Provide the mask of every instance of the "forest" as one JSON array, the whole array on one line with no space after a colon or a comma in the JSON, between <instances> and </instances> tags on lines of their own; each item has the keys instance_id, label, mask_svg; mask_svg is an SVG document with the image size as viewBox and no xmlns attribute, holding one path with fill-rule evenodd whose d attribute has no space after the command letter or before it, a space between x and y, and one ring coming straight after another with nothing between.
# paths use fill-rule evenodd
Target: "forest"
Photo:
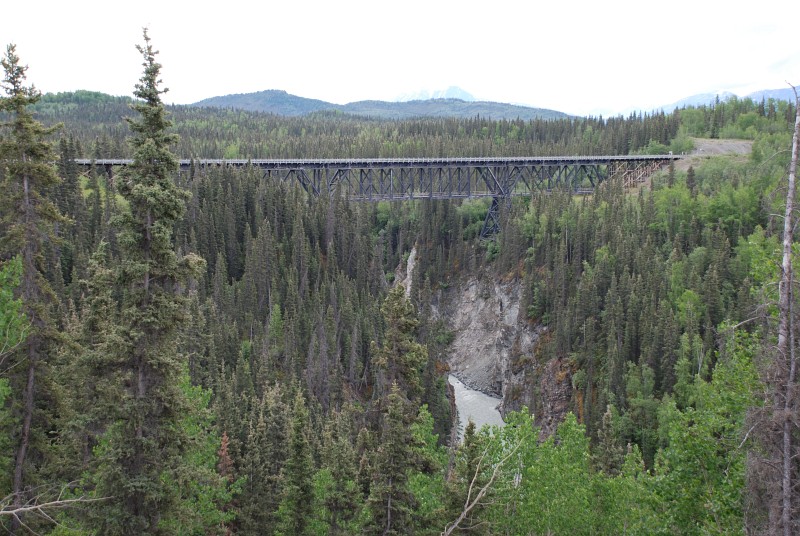
<instances>
[{"instance_id":1,"label":"forest","mask_svg":"<svg viewBox=\"0 0 800 536\"><path fill-rule=\"evenodd\" d=\"M800 115L794 102L734 98L707 106L627 116L520 120L424 118L386 121L328 111L295 118L229 109L165 106L156 55L146 31L139 49L145 66L131 99L87 91L41 95L26 79L26 69L13 44L5 48L0 116L0 525L9 534L341 535L794 534L800 532L800 435L796 391L797 316L792 279L795 168ZM479 238L489 199L363 203L339 195L311 197L296 183L265 181L258 169L222 167L179 172L178 158L343 158L690 153L699 138L750 140L750 155L712 156L662 170L634 190L609 179L588 196L565 191L540 192L502 209L500 231L491 241ZM532 373L555 361L570 392L569 413L549 432L541 427L542 393L529 405L506 403L504 428L468 426L458 441L447 377L451 329L433 306L438 295L476 273L484 279L519 282L521 321L543 333L533 353L516 353L510 367ZM101 168L80 169L73 160L129 157L134 163L109 175ZM409 297L393 277L413 248L418 252Z\"/></svg>"}]
</instances>

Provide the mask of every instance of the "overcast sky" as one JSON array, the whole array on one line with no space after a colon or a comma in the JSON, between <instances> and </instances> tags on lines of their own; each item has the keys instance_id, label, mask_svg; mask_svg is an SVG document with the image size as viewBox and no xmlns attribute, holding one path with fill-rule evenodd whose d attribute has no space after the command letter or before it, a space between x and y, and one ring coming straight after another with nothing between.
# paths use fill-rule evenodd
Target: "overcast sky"
<instances>
[{"instance_id":1,"label":"overcast sky","mask_svg":"<svg viewBox=\"0 0 800 536\"><path fill-rule=\"evenodd\" d=\"M757 89L785 88L787 81L800 86L800 5L794 0L760 0L756 2L693 0L648 1L644 0L493 0L484 2L440 0L363 1L347 0L227 0L216 2L47 0L32 2L13 0L4 4L0 18L1 44L15 43L22 63L29 65L28 80L45 93L84 89L129 96L141 74L141 57L135 48L145 26L159 55L168 103L184 104L219 95L281 89L293 94L341 104L364 99L394 100L401 94L459 86L481 100L516 103L582 115L624 113L633 109L648 110L694 94L727 90L742 95Z\"/></svg>"}]
</instances>

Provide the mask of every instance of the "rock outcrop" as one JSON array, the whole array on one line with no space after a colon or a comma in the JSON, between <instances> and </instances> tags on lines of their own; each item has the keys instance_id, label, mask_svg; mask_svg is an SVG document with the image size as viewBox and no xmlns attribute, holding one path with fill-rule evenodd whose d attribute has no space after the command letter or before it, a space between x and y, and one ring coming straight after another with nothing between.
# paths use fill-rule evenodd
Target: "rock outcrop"
<instances>
[{"instance_id":1,"label":"rock outcrop","mask_svg":"<svg viewBox=\"0 0 800 536\"><path fill-rule=\"evenodd\" d=\"M528 323L524 309L520 310L522 290L520 281L502 282L484 278L472 278L441 292L438 302L438 312L453 333L453 340L448 349L448 363L453 374L470 387L502 398L501 410L503 414L527 406L534 416L544 435L549 435L572 407L571 369L566 360L541 355L538 343L547 333L546 328Z\"/></svg>"}]
</instances>

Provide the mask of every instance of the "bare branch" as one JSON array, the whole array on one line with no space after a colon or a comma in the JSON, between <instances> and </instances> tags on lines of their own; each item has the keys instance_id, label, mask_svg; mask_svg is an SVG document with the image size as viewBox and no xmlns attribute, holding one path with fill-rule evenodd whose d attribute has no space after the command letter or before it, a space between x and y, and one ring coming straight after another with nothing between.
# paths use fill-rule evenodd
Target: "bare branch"
<instances>
[{"instance_id":1,"label":"bare branch","mask_svg":"<svg viewBox=\"0 0 800 536\"><path fill-rule=\"evenodd\" d=\"M90 498L82 496L74 499L61 499L42 503L38 503L15 507L7 507L0 510L0 516L7 516L16 517L23 514L31 512L36 512L48 519L53 520L47 515L47 511L51 510L62 509L77 505L102 501L107 500L109 497L99 498Z\"/></svg>"},{"instance_id":2,"label":"bare branch","mask_svg":"<svg viewBox=\"0 0 800 536\"><path fill-rule=\"evenodd\" d=\"M62 525L53 517L55 512L73 507L104 501L111 497L94 498L83 495L75 498L64 498L65 494L74 486L76 482L71 482L60 487L53 500L44 500L45 496L52 496L55 491L53 487L47 486L39 493L30 497L25 503L21 504L17 501L18 497L13 492L0 500L0 527L3 526L2 519L9 519L33 534L38 534L22 520L27 516L33 515L57 526Z\"/></svg>"},{"instance_id":3,"label":"bare branch","mask_svg":"<svg viewBox=\"0 0 800 536\"><path fill-rule=\"evenodd\" d=\"M480 489L472 502L468 502L472 492L473 486L480 472L480 466L482 461L486 454L486 450L482 455L477 466L469 488L467 499L464 508L461 513L455 521L447 525L441 536L450 536L459 525L480 502L492 486L504 464L510 459L523 443L521 439L507 455L498 462L495 466L489 481Z\"/></svg>"}]
</instances>

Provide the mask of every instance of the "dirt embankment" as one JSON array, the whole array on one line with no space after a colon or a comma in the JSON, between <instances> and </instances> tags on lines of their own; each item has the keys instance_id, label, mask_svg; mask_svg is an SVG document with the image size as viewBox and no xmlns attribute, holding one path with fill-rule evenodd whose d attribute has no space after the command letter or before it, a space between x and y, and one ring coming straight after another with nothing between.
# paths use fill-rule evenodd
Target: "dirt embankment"
<instances>
[{"instance_id":1,"label":"dirt embankment","mask_svg":"<svg viewBox=\"0 0 800 536\"><path fill-rule=\"evenodd\" d=\"M743 158L747 158L751 152L753 142L750 140L724 139L693 138L695 149L686 157L677 161L675 167L679 170L686 171L691 166L697 167L704 159L714 156L725 155L737 155Z\"/></svg>"}]
</instances>

